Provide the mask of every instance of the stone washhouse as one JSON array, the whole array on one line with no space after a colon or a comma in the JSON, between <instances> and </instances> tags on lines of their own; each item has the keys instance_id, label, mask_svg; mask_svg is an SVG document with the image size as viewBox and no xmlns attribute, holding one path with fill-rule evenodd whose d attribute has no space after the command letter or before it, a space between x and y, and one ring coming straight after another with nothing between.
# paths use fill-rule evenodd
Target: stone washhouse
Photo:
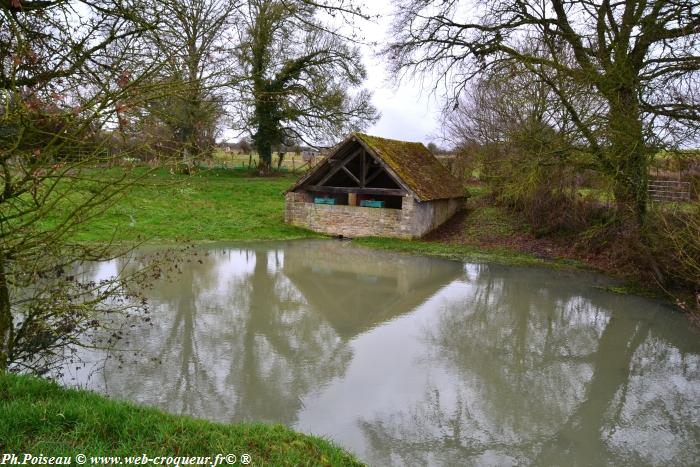
<instances>
[{"instance_id":1,"label":"stone washhouse","mask_svg":"<svg viewBox=\"0 0 700 467\"><path fill-rule=\"evenodd\" d=\"M466 192L461 182L448 171L423 144L386 139L354 132L332 150L328 156L286 192L285 222L322 233L347 237L374 236L406 238L419 238L441 225L463 207Z\"/></svg>"}]
</instances>

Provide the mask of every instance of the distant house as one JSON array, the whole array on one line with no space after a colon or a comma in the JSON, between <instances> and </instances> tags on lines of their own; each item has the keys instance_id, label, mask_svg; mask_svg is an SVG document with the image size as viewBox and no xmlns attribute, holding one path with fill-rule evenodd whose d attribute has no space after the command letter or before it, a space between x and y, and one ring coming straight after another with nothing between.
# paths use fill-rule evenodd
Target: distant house
<instances>
[{"instance_id":1,"label":"distant house","mask_svg":"<svg viewBox=\"0 0 700 467\"><path fill-rule=\"evenodd\" d=\"M353 132L312 170L298 181L286 194L285 219L288 223L324 233L349 237L376 236L407 238L419 238L445 222L463 206L466 193L461 182L448 172L423 144L386 139Z\"/></svg>"},{"instance_id":2,"label":"distant house","mask_svg":"<svg viewBox=\"0 0 700 467\"><path fill-rule=\"evenodd\" d=\"M239 147L236 143L226 142L222 142L217 144L218 148L228 154L238 154L241 152Z\"/></svg>"}]
</instances>

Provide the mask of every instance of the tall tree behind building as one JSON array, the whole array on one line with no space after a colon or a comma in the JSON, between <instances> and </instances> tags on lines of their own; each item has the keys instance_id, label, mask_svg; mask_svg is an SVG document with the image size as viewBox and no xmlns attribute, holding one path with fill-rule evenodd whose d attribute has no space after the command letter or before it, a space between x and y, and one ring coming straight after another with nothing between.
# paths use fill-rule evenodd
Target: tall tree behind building
<instances>
[{"instance_id":1,"label":"tall tree behind building","mask_svg":"<svg viewBox=\"0 0 700 467\"><path fill-rule=\"evenodd\" d=\"M317 19L317 7L305 1L251 0L241 9L242 17L238 26L240 41L238 56L241 73L234 78L239 129L249 129L255 147L260 156L261 172L269 171L272 159L272 148L297 139L311 146L334 140L347 131L365 128L379 117L370 102L371 93L360 88L366 75L358 49L347 42L342 36L333 33Z\"/></svg>"},{"instance_id":2,"label":"tall tree behind building","mask_svg":"<svg viewBox=\"0 0 700 467\"><path fill-rule=\"evenodd\" d=\"M154 52L154 60L163 60L163 67L155 80L166 85L161 98L150 100L144 114L142 125L160 125L166 127L168 137L172 139L173 146L185 162L190 162L193 158L211 153L217 133L222 124L226 102L225 87L232 72L232 62L234 43L231 29L237 15L238 2L234 0L165 0L150 4L152 19L160 19L158 28L150 32L146 37L147 44Z\"/></svg>"}]
</instances>

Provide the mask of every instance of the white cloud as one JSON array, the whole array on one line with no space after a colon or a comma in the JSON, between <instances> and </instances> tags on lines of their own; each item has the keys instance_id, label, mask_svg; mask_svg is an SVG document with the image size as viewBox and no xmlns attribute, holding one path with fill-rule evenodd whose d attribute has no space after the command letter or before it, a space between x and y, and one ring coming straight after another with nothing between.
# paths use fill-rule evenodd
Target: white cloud
<instances>
[{"instance_id":1,"label":"white cloud","mask_svg":"<svg viewBox=\"0 0 700 467\"><path fill-rule=\"evenodd\" d=\"M381 119L366 131L377 136L410 141L421 141L426 143L434 139L434 135L439 134L439 104L434 96L430 96L430 86L428 82L423 90L418 79L404 79L399 84L391 82L384 59L376 55L377 50L370 46L362 46L365 64L368 70L368 79L364 86L375 93L372 100L382 115ZM359 28L367 43L385 44L389 37L391 18L391 1L384 0L371 3L363 10L374 16L379 14L378 20L362 22Z\"/></svg>"}]
</instances>

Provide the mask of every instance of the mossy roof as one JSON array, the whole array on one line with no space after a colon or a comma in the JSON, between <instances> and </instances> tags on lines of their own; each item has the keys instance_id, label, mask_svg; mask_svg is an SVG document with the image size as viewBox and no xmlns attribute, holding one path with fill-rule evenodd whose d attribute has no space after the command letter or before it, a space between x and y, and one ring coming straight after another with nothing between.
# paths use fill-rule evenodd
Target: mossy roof
<instances>
[{"instance_id":1,"label":"mossy roof","mask_svg":"<svg viewBox=\"0 0 700 467\"><path fill-rule=\"evenodd\" d=\"M421 201L460 197L465 196L464 187L457 178L452 175L421 142L408 142L383 138L360 133L352 133L356 137L374 152L376 156L386 163L389 167Z\"/></svg>"},{"instance_id":2,"label":"mossy roof","mask_svg":"<svg viewBox=\"0 0 700 467\"><path fill-rule=\"evenodd\" d=\"M335 148L335 153L346 144L350 144L353 140L363 144L370 153L384 162L389 169L399 178L403 185L411 191L419 201L465 197L466 193L462 183L448 171L426 147L421 142L410 142L388 139L357 132L353 133ZM318 170L322 170L328 164L319 164L316 170L301 179L292 189L293 190L302 185Z\"/></svg>"}]
</instances>

